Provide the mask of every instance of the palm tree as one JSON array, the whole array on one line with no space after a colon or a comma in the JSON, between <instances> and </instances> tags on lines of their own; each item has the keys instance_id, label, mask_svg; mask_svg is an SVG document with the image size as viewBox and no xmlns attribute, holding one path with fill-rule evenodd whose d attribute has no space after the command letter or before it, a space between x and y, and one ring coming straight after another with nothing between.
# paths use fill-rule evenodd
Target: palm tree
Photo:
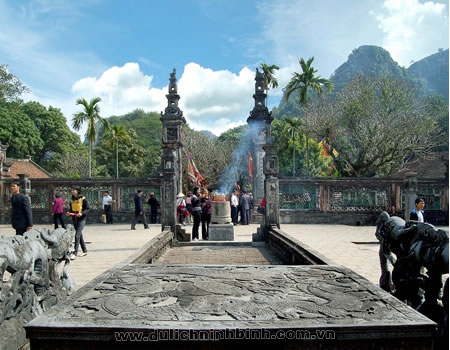
<instances>
[{"instance_id":1,"label":"palm tree","mask_svg":"<svg viewBox=\"0 0 450 350\"><path fill-rule=\"evenodd\" d=\"M293 172L292 176L295 177L295 171L296 167L295 160L295 148L296 143L295 141L301 138L302 134L301 130L301 126L302 124L300 119L296 118L284 117L285 125L282 132L281 136L284 138L285 137L290 137L293 150Z\"/></svg>"},{"instance_id":2,"label":"palm tree","mask_svg":"<svg viewBox=\"0 0 450 350\"><path fill-rule=\"evenodd\" d=\"M72 121L72 126L76 131L80 130L84 123L87 122L87 136L89 148L88 147L89 163L89 177L92 177L92 146L95 142L97 137L98 127L97 122L100 122L106 129L109 125L106 119L102 118L99 114L100 110L99 103L102 99L99 97L95 97L89 102L83 98L81 98L76 101L76 105L81 105L84 107L84 111L80 112L74 114Z\"/></svg>"},{"instance_id":3,"label":"palm tree","mask_svg":"<svg viewBox=\"0 0 450 350\"><path fill-rule=\"evenodd\" d=\"M109 147L110 147L115 150L116 154L116 177L119 178L119 144L131 142L131 138L130 136L123 126L119 125L115 125L110 129L109 142Z\"/></svg>"},{"instance_id":4,"label":"palm tree","mask_svg":"<svg viewBox=\"0 0 450 350\"><path fill-rule=\"evenodd\" d=\"M267 94L270 87L271 88L277 88L278 86L278 82L274 75L275 74L274 72L275 70L279 70L279 66L275 65L276 64L270 65L270 66L264 63L261 63L261 68L263 73L265 93ZM267 96L266 99L267 101Z\"/></svg>"},{"instance_id":5,"label":"palm tree","mask_svg":"<svg viewBox=\"0 0 450 350\"><path fill-rule=\"evenodd\" d=\"M315 57L311 57L306 62L302 57L299 61L302 70L301 74L294 71L293 76L284 91L284 99L287 103L290 95L295 91L298 91L299 105L308 103L308 91L311 89L321 95L325 87L330 93L334 86L330 80L314 75L318 72L311 65ZM308 136L306 132L306 154L307 172L309 175L309 147Z\"/></svg>"}]
</instances>

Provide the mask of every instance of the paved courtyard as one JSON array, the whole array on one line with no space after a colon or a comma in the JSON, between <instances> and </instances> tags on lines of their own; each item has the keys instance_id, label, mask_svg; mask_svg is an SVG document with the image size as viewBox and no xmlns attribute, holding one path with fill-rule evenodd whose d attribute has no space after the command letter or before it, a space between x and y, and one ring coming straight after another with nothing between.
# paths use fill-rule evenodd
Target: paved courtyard
<instances>
[{"instance_id":1,"label":"paved courtyard","mask_svg":"<svg viewBox=\"0 0 450 350\"><path fill-rule=\"evenodd\" d=\"M338 265L343 265L353 270L373 283L378 283L379 272L378 257L378 245L374 235L375 227L369 226L323 225L287 225L281 225L282 230L309 247ZM129 256L151 239L161 232L161 225L151 225L149 230L144 230L143 226L137 226L137 230L130 231L130 224L94 224L86 226L84 234L88 249L88 255L84 257L78 257L71 262L69 273L80 287L111 267L126 260ZM177 254L176 260L170 263L189 263L189 256L195 252L199 263L230 263L232 255L243 264L252 264L258 261L262 264L267 264L268 261L277 265L277 259L272 256L269 250L248 246L251 242L253 233L257 232L258 224L234 227L234 242L248 242L247 246L214 248L205 246L209 242L201 241L184 248L184 254ZM0 225L0 235L14 235L14 231L7 225ZM186 226L186 231L190 232L192 226ZM37 225L35 226L51 228L51 226ZM169 263L168 259L165 263Z\"/></svg>"}]
</instances>

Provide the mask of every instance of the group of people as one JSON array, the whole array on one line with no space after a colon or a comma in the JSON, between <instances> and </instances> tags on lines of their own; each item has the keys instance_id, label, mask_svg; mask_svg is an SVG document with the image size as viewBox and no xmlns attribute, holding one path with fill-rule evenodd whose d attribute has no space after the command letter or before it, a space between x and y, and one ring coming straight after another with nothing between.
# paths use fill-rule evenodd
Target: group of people
<instances>
[{"instance_id":1,"label":"group of people","mask_svg":"<svg viewBox=\"0 0 450 350\"><path fill-rule=\"evenodd\" d=\"M69 207L64 215L72 217L72 223L76 232L75 235L75 245L73 254L70 257L72 261L77 256L83 256L87 255L87 248L83 236L83 231L86 220L86 216L89 210L89 206L85 197L81 195L81 191L79 187L75 186L71 188L72 194ZM11 195L11 224L17 235L22 235L33 228L33 219L30 198L20 192L21 181L16 181L10 184ZM52 212L55 230L59 227L58 222L63 229L66 227L63 219L64 209L64 201L57 192L53 203ZM82 252L79 254L77 253L81 245Z\"/></svg>"},{"instance_id":2,"label":"group of people","mask_svg":"<svg viewBox=\"0 0 450 350\"><path fill-rule=\"evenodd\" d=\"M193 226L192 229L192 237L193 241L199 240L200 223L201 225L201 230L202 240L209 240L209 229L211 221L212 211L212 204L211 191L205 188L195 187L192 192L187 192L186 200L183 193L178 194L176 203L178 220L181 225L186 226L185 221L190 222L192 217Z\"/></svg>"},{"instance_id":3,"label":"group of people","mask_svg":"<svg viewBox=\"0 0 450 350\"><path fill-rule=\"evenodd\" d=\"M144 229L149 229L149 227L145 213L144 206L143 191L139 189L134 197L135 211L132 221L131 226L131 230L136 230L136 225L138 220L140 219L144 226ZM153 224L157 223L157 212L160 204L156 197L154 192L151 192L149 198L147 202L150 206L150 223Z\"/></svg>"},{"instance_id":4,"label":"group of people","mask_svg":"<svg viewBox=\"0 0 450 350\"><path fill-rule=\"evenodd\" d=\"M250 225L252 217L251 216L254 205L253 197L252 193L244 190L240 191L237 189L235 189L232 194L230 198L231 212L231 218L233 225Z\"/></svg>"}]
</instances>

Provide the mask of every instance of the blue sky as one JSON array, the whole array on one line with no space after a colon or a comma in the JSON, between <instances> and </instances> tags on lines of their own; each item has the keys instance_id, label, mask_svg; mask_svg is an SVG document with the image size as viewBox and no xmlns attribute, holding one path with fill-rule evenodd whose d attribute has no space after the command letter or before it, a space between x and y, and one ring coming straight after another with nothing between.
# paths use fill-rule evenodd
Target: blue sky
<instances>
[{"instance_id":1,"label":"blue sky","mask_svg":"<svg viewBox=\"0 0 450 350\"><path fill-rule=\"evenodd\" d=\"M338 67L345 62L352 51L362 45L375 45L385 48L401 66L408 67L411 63L448 47L448 0L425 1L415 0L275 0L55 0L0 0L0 64L7 64L10 71L32 90L24 99L38 101L44 105L60 108L70 123L73 114L81 109L74 104L77 98L101 97L101 116L106 117L125 114L137 108L160 113L167 105L166 95L170 72L176 68L181 108L190 126L198 130L209 130L218 135L228 129L245 123L254 104L253 98L255 69L262 63L277 64L281 68L277 75L280 88L269 92L269 109L279 104L283 89L295 71L300 72L299 58L315 57L313 65L319 75L328 79Z\"/></svg>"}]
</instances>

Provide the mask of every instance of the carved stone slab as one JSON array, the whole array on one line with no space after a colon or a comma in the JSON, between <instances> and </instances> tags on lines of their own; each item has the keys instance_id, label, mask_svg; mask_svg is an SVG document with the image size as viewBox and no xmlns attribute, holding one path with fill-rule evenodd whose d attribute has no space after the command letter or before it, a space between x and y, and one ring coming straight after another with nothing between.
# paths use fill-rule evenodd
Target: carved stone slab
<instances>
[{"instance_id":1,"label":"carved stone slab","mask_svg":"<svg viewBox=\"0 0 450 350\"><path fill-rule=\"evenodd\" d=\"M57 341L61 348L74 348L89 344L89 348L107 346L118 346L117 334L141 334L145 340L153 340L151 347L167 347L173 341L184 349L199 346L195 339L202 332L210 337L216 335L215 346L220 349L221 341L217 341L218 334L225 336L229 330L243 337L232 340L226 339L224 344L230 345L229 341L247 341L260 335L280 344L289 344L290 348L320 348L324 342L331 342L336 349L352 346L383 345L386 349L402 347L411 349L431 347L436 324L344 266L322 265L307 266L153 265L118 265L88 284L54 309L28 323L26 329L31 344L42 349L49 348ZM158 343L149 337L169 331L171 338ZM133 346L149 347L148 342L134 342ZM189 339L174 339L182 333L190 334ZM298 339L302 334L308 338Z\"/></svg>"}]
</instances>

